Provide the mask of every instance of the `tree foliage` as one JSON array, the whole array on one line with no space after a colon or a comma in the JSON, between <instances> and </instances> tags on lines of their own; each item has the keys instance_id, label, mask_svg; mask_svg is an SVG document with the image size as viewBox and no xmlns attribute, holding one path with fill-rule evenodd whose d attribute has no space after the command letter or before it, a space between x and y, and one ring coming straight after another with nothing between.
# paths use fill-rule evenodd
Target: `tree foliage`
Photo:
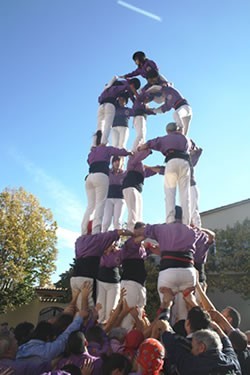
<instances>
[{"instance_id":1,"label":"tree foliage","mask_svg":"<svg viewBox=\"0 0 250 375\"><path fill-rule=\"evenodd\" d=\"M215 256L209 256L206 268L208 276L208 282L209 288L217 288L222 291L228 290L232 290L246 298L250 298L250 285L249 281L250 271L250 220L246 219L243 223L236 223L233 227L229 227L225 230L216 230L216 244L217 252Z\"/></svg>"},{"instance_id":2,"label":"tree foliage","mask_svg":"<svg viewBox=\"0 0 250 375\"><path fill-rule=\"evenodd\" d=\"M33 195L26 192L22 187L18 189L6 189L0 193L0 297L1 301L0 310L2 312L30 301L34 294L34 286L38 285L42 287L49 282L51 273L55 270L54 262L57 254L56 245L56 232L57 226L49 209L41 207L37 199Z\"/></svg>"}]
</instances>

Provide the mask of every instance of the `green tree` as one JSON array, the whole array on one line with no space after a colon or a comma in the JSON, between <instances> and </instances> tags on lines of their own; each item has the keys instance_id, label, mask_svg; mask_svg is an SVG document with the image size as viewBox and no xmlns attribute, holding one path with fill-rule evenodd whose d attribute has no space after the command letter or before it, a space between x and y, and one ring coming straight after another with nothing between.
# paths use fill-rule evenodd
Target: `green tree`
<instances>
[{"instance_id":1,"label":"green tree","mask_svg":"<svg viewBox=\"0 0 250 375\"><path fill-rule=\"evenodd\" d=\"M41 207L35 196L26 192L22 187L18 189L6 189L0 193L0 297L1 303L0 308L0 312L4 312L9 308L13 308L29 302L34 297L34 286L38 286L42 287L50 281L51 273L55 270L55 266L54 262L57 254L56 245L56 232L57 226L49 209Z\"/></svg>"},{"instance_id":2,"label":"green tree","mask_svg":"<svg viewBox=\"0 0 250 375\"><path fill-rule=\"evenodd\" d=\"M229 227L225 230L216 230L216 244L217 252L215 256L209 256L206 266L208 277L208 282L209 288L217 288L221 291L232 290L246 298L250 298L250 285L249 281L250 273L250 220L246 219L243 223L236 223L233 227Z\"/></svg>"}]
</instances>

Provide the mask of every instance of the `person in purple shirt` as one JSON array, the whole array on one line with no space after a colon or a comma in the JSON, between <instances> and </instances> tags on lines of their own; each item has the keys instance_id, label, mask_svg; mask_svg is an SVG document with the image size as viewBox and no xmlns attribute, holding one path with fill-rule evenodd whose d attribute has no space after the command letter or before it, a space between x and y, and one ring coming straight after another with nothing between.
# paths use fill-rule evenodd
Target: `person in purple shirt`
<instances>
[{"instance_id":1,"label":"person in purple shirt","mask_svg":"<svg viewBox=\"0 0 250 375\"><path fill-rule=\"evenodd\" d=\"M90 282L92 288L93 288L93 284L97 277L99 267L100 259L106 250L112 245L114 241L118 241L121 235L128 236L132 233L123 229L111 231L104 233L100 233L92 235L91 234L85 235L80 236L76 241L75 246L75 257L76 259L73 271L73 275L70 280L71 289L81 290L82 285L86 281ZM89 306L94 306L94 301L91 293L89 296ZM81 295L80 294L77 301L78 309L81 304Z\"/></svg>"},{"instance_id":2,"label":"person in purple shirt","mask_svg":"<svg viewBox=\"0 0 250 375\"><path fill-rule=\"evenodd\" d=\"M103 134L102 135L101 144L107 144L108 142L109 134L112 126L115 115L115 109L116 99L122 94L127 94L133 102L134 100L134 95L137 96L137 92L136 90L140 88L140 81L136 78L129 80L125 80L119 81L116 76L115 76L106 87L98 99L99 104L97 126L97 130L101 130Z\"/></svg>"},{"instance_id":3,"label":"person in purple shirt","mask_svg":"<svg viewBox=\"0 0 250 375\"><path fill-rule=\"evenodd\" d=\"M112 159L112 168L109 172L109 188L107 197L105 205L104 214L102 225L102 232L106 232L109 228L113 218L113 229L119 229L123 226L121 222L125 207L125 202L123 197L122 188L122 183L126 173L122 168L123 158L115 155Z\"/></svg>"},{"instance_id":4,"label":"person in purple shirt","mask_svg":"<svg viewBox=\"0 0 250 375\"><path fill-rule=\"evenodd\" d=\"M112 156L126 156L132 154L125 149L120 149L110 146L101 145L101 138L102 134L101 131L97 131L96 136L96 147L92 147L88 156L89 174L86 179L85 185L88 203L81 225L81 234L87 234L87 229L90 218L94 213L92 228L92 235L101 232L101 227L104 211L105 203L107 198L109 186L109 165Z\"/></svg>"},{"instance_id":5,"label":"person in purple shirt","mask_svg":"<svg viewBox=\"0 0 250 375\"><path fill-rule=\"evenodd\" d=\"M115 309L118 303L120 296L120 278L119 267L121 263L120 254L120 250L114 242L111 250L108 254L104 254L101 258L98 272L97 277L97 304L100 303L101 307L98 314L98 323L106 323L110 316L111 311Z\"/></svg>"},{"instance_id":6,"label":"person in purple shirt","mask_svg":"<svg viewBox=\"0 0 250 375\"><path fill-rule=\"evenodd\" d=\"M92 363L93 369L91 373L93 375L98 375L102 373L102 362L101 358L96 357L89 354L87 346L87 341L84 334L80 331L75 331L70 334L67 345L67 350L65 356L61 359L59 361L56 366L57 369L61 369L67 364L73 364L78 367L81 368L86 360L90 360Z\"/></svg>"},{"instance_id":7,"label":"person in purple shirt","mask_svg":"<svg viewBox=\"0 0 250 375\"><path fill-rule=\"evenodd\" d=\"M120 77L121 78L129 78L141 75L142 77L147 79L147 74L153 70L159 72L158 66L157 65L154 61L147 58L144 52L140 51L138 51L133 54L132 58L137 66L138 66L137 69ZM161 75L161 79L167 82L167 79Z\"/></svg>"},{"instance_id":8,"label":"person in purple shirt","mask_svg":"<svg viewBox=\"0 0 250 375\"><path fill-rule=\"evenodd\" d=\"M128 160L126 172L126 176L123 181L122 190L123 188L123 195L127 206L128 214L127 222L127 226L129 230L133 231L135 223L138 221L142 221L142 210L143 208L142 195L141 195L144 182L144 178L152 176L157 173L149 168L144 167L142 162L147 156L151 154L151 150L146 150L141 152L135 152Z\"/></svg>"},{"instance_id":9,"label":"person in purple shirt","mask_svg":"<svg viewBox=\"0 0 250 375\"><path fill-rule=\"evenodd\" d=\"M198 162L199 159L203 150L196 145L193 140L191 140L190 159L190 163L191 167L190 172L191 176L190 181L190 199L191 219L191 223L195 226L200 228L201 226L201 219L198 205L199 193L195 179L194 174L194 168Z\"/></svg>"},{"instance_id":10,"label":"person in purple shirt","mask_svg":"<svg viewBox=\"0 0 250 375\"><path fill-rule=\"evenodd\" d=\"M166 212L166 223L174 222L175 218L175 211L176 189L178 183L179 191L180 201L183 212L183 223L189 225L191 217L190 210L190 164L189 159L190 141L179 131L176 123L169 123L166 128L167 132L166 136L156 138L148 141L143 145L139 146L138 150L144 150L151 149L159 151L166 157L165 159L166 163L164 181Z\"/></svg>"},{"instance_id":11,"label":"person in purple shirt","mask_svg":"<svg viewBox=\"0 0 250 375\"><path fill-rule=\"evenodd\" d=\"M128 102L128 95L129 94L125 93L123 94L119 94L121 95L117 98L115 106L116 106L115 116L113 122L111 131L112 145L114 147L122 148L126 148L126 146L129 136L129 125L128 125L131 114L130 109L126 105Z\"/></svg>"},{"instance_id":12,"label":"person in purple shirt","mask_svg":"<svg viewBox=\"0 0 250 375\"><path fill-rule=\"evenodd\" d=\"M161 87L155 86L151 86L153 87L146 89L148 90L143 89L143 96L148 95L147 101L153 101L151 100L157 101L157 97L158 97L164 100L164 104L159 107L155 109L152 109L154 113L158 114L159 113L164 113L173 109L174 109L173 117L179 128L181 128L184 135L188 133L189 126L192 118L192 109L187 101L178 90L174 88L167 85ZM154 87L158 88L158 90L154 90Z\"/></svg>"},{"instance_id":13,"label":"person in purple shirt","mask_svg":"<svg viewBox=\"0 0 250 375\"><path fill-rule=\"evenodd\" d=\"M194 265L194 254L196 250L196 244L199 239L204 245L209 241L209 236L197 229L192 228L182 223L182 212L181 207L176 207L176 217L175 222L168 224L147 225L143 228L141 228L138 234L144 236L144 238L150 238L158 242L161 255L160 268L158 279L158 291L161 301L163 300L163 295L160 291L161 287L169 288L175 297L175 303L177 311L176 321L183 319L186 319L187 313L186 305L182 294L187 289L196 286L196 271Z\"/></svg>"}]
</instances>

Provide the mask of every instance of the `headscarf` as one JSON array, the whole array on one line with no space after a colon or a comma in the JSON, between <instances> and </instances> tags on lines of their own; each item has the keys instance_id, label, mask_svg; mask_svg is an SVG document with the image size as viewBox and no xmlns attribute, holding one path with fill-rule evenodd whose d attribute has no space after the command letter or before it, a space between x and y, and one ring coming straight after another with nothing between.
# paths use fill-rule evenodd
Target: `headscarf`
<instances>
[{"instance_id":1,"label":"headscarf","mask_svg":"<svg viewBox=\"0 0 250 375\"><path fill-rule=\"evenodd\" d=\"M164 362L165 350L163 346L158 340L151 338L144 340L140 346L138 351L137 362L141 365L142 369L142 375L158 375L160 370L162 369Z\"/></svg>"}]
</instances>

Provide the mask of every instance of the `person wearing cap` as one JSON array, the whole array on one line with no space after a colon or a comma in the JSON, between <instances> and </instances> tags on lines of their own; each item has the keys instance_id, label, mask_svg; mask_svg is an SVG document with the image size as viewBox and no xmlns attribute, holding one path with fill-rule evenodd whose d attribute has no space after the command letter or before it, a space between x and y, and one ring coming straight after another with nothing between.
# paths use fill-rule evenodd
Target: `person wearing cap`
<instances>
[{"instance_id":1,"label":"person wearing cap","mask_svg":"<svg viewBox=\"0 0 250 375\"><path fill-rule=\"evenodd\" d=\"M107 198L109 186L109 165L112 156L126 156L132 153L124 149L119 149L114 147L101 144L101 140L102 134L100 130L95 135L96 147L92 147L87 159L89 166L89 173L86 179L85 186L88 202L82 222L81 227L81 234L87 234L87 229L91 216L94 214L92 226L92 235L101 232L101 228L105 204Z\"/></svg>"},{"instance_id":2,"label":"person wearing cap","mask_svg":"<svg viewBox=\"0 0 250 375\"><path fill-rule=\"evenodd\" d=\"M97 278L99 268L100 260L105 251L107 253L112 250L112 246L114 242L119 240L120 236L130 236L132 233L126 230L120 229L118 230L110 231L103 233L82 235L76 240L75 247L75 263L73 269L73 274L70 280L71 289L81 290L82 286L85 281L90 282L90 285L93 289L94 280L98 279ZM90 306L94 306L94 301L91 293L88 301ZM80 306L81 300L81 296L80 294L77 301L77 305Z\"/></svg>"},{"instance_id":3,"label":"person wearing cap","mask_svg":"<svg viewBox=\"0 0 250 375\"><path fill-rule=\"evenodd\" d=\"M178 320L182 319L186 319L187 313L186 305L182 295L185 290L194 287L196 284L196 271L194 265L194 254L196 250L196 246L198 239L205 245L209 240L209 236L205 233L196 228L192 228L182 223L182 208L176 205L175 212L175 221L169 224L163 224L147 225L137 230L137 235L138 235L155 240L159 243L159 248L161 256L160 266L160 270L158 278L158 292L162 303L164 295L161 291L161 287L169 288L175 296L175 303L177 307L177 312Z\"/></svg>"},{"instance_id":4,"label":"person wearing cap","mask_svg":"<svg viewBox=\"0 0 250 375\"><path fill-rule=\"evenodd\" d=\"M142 77L147 79L147 74L152 70L159 72L159 70L157 64L152 60L148 59L143 51L138 51L133 54L132 58L137 66L137 69L120 77L121 78L129 78L141 75ZM167 82L166 78L162 76L160 77L166 82Z\"/></svg>"},{"instance_id":5,"label":"person wearing cap","mask_svg":"<svg viewBox=\"0 0 250 375\"><path fill-rule=\"evenodd\" d=\"M139 79L135 78L128 80L118 80L116 76L105 86L104 90L101 94L98 99L99 104L97 124L97 130L101 130L103 134L102 135L101 144L107 144L108 142L109 134L112 127L116 109L115 105L116 103L116 99L122 94L127 94L133 102L134 100L134 96L137 96L137 91L140 87L140 83Z\"/></svg>"},{"instance_id":6,"label":"person wearing cap","mask_svg":"<svg viewBox=\"0 0 250 375\"><path fill-rule=\"evenodd\" d=\"M192 117L192 109L187 101L178 90L168 85L165 85L161 88L156 85L157 90L155 90L155 86L146 90L143 90L143 95L147 97L147 101L152 101L152 100L156 101L157 97L164 100L164 104L159 107L155 109L152 109L155 114L164 113L173 109L174 109L173 117L178 126L182 131L185 136L188 132L189 127Z\"/></svg>"},{"instance_id":7,"label":"person wearing cap","mask_svg":"<svg viewBox=\"0 0 250 375\"><path fill-rule=\"evenodd\" d=\"M141 152L136 152L129 157L126 170L126 175L123 181L122 188L123 194L127 207L128 214L127 223L127 228L132 231L133 231L135 223L138 221L142 221L142 211L143 207L142 196L142 191L145 177L146 178L154 175L158 172L153 171L150 167L145 167L142 162L146 157L152 153L149 149Z\"/></svg>"},{"instance_id":8,"label":"person wearing cap","mask_svg":"<svg viewBox=\"0 0 250 375\"><path fill-rule=\"evenodd\" d=\"M137 356L137 362L138 366L139 374L144 375L158 375L160 374L164 364L165 353L165 349L161 342L156 339L152 338L148 338L142 342L139 348Z\"/></svg>"},{"instance_id":9,"label":"person wearing cap","mask_svg":"<svg viewBox=\"0 0 250 375\"><path fill-rule=\"evenodd\" d=\"M102 232L106 232L109 228L113 218L113 229L120 229L122 226L122 222L121 222L125 207L125 202L122 191L122 183L126 173L122 168L123 161L120 156L114 156L112 159L112 167L109 171L109 186L108 193L105 205L104 214L102 224Z\"/></svg>"},{"instance_id":10,"label":"person wearing cap","mask_svg":"<svg viewBox=\"0 0 250 375\"><path fill-rule=\"evenodd\" d=\"M191 145L189 140L179 131L176 123L171 122L166 126L167 135L150 140L143 145L139 146L137 150L147 150L151 149L159 151L164 155L166 164L164 178L165 199L166 207L166 223L170 223L175 221L175 211L176 189L178 183L180 202L183 213L183 223L189 225L191 220L190 203L190 156L189 154Z\"/></svg>"}]
</instances>

